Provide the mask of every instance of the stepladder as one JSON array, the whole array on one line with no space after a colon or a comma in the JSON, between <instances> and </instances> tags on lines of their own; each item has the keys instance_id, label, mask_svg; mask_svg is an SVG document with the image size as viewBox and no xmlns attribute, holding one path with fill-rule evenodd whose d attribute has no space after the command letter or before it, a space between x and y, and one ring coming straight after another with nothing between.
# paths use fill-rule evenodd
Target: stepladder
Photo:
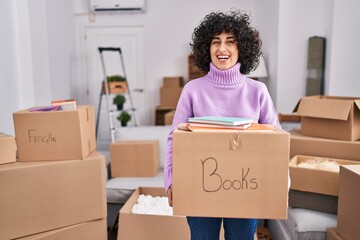
<instances>
[{"instance_id":1,"label":"stepladder","mask_svg":"<svg viewBox=\"0 0 360 240\"><path fill-rule=\"evenodd\" d=\"M98 135L99 127L101 115L101 110L103 107L103 103L102 101L105 97L105 108L108 122L109 126L109 130L111 139L111 143L115 143L115 138L116 130L114 122L114 115L124 112L128 112L133 120L135 126L139 126L139 121L136 109L133 100L129 83L126 74L124 60L121 48L119 47L97 47L100 55L101 64L103 75L103 79L101 83L102 84L97 112L96 127L96 138ZM119 93L115 92L115 94L110 87L109 80L109 76L106 64L109 64L105 58L105 52L113 54L119 54L119 59L120 65L119 72L121 72L122 78L123 80L121 85L116 84L114 88L124 86L124 90ZM112 100L115 95L120 95L124 96L130 107L125 109L119 110L115 110L112 107Z\"/></svg>"}]
</instances>

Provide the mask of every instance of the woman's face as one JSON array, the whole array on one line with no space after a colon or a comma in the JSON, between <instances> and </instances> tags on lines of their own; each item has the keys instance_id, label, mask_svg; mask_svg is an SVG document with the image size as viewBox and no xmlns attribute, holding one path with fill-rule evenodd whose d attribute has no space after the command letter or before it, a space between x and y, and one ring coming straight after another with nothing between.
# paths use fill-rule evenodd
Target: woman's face
<instances>
[{"instance_id":1,"label":"woman's face","mask_svg":"<svg viewBox=\"0 0 360 240\"><path fill-rule=\"evenodd\" d=\"M227 33L223 32L219 35L215 36L214 37L211 43L210 50L211 60L214 66L221 70L225 70L230 68L234 66L238 61L238 52L237 43L235 37L232 33Z\"/></svg>"}]
</instances>

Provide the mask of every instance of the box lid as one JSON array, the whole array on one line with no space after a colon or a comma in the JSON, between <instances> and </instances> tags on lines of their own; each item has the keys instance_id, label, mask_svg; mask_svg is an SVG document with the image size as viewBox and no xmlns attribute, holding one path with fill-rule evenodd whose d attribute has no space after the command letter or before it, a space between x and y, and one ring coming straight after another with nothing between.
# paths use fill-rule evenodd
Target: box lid
<instances>
[{"instance_id":1,"label":"box lid","mask_svg":"<svg viewBox=\"0 0 360 240\"><path fill-rule=\"evenodd\" d=\"M344 97L322 96L310 96L301 98L294 110L297 114L303 117L310 117L331 119L338 120L346 120L348 119L353 103L356 108L360 109L360 98Z\"/></svg>"}]
</instances>

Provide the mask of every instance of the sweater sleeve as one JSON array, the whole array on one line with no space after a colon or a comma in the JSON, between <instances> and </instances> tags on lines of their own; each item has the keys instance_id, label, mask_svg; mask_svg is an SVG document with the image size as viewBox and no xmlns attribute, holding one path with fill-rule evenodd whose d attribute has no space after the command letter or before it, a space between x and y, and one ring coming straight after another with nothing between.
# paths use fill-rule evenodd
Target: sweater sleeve
<instances>
[{"instance_id":1,"label":"sweater sleeve","mask_svg":"<svg viewBox=\"0 0 360 240\"><path fill-rule=\"evenodd\" d=\"M171 130L168 136L167 143L166 156L164 164L164 185L166 192L172 184L172 174L173 146L172 141L173 143L173 133L176 128L177 128L178 124L183 123L188 121L188 118L193 116L192 103L190 95L188 92L188 89L187 85L185 85L178 101L172 125Z\"/></svg>"},{"instance_id":2,"label":"sweater sleeve","mask_svg":"<svg viewBox=\"0 0 360 240\"><path fill-rule=\"evenodd\" d=\"M275 109L274 105L272 101L269 93L265 85L266 84L261 85L263 86L262 93L260 97L260 107L261 105L259 123L266 124L272 124L276 127L281 129L281 126L278 117L278 115Z\"/></svg>"}]
</instances>

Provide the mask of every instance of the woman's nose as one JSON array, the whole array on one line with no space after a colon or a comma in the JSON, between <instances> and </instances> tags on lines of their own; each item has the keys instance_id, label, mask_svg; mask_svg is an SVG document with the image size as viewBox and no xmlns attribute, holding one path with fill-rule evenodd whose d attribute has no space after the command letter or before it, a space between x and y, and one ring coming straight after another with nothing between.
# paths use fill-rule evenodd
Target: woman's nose
<instances>
[{"instance_id":1,"label":"woman's nose","mask_svg":"<svg viewBox=\"0 0 360 240\"><path fill-rule=\"evenodd\" d=\"M221 43L219 49L219 51L223 53L226 52L226 47L224 43Z\"/></svg>"}]
</instances>

